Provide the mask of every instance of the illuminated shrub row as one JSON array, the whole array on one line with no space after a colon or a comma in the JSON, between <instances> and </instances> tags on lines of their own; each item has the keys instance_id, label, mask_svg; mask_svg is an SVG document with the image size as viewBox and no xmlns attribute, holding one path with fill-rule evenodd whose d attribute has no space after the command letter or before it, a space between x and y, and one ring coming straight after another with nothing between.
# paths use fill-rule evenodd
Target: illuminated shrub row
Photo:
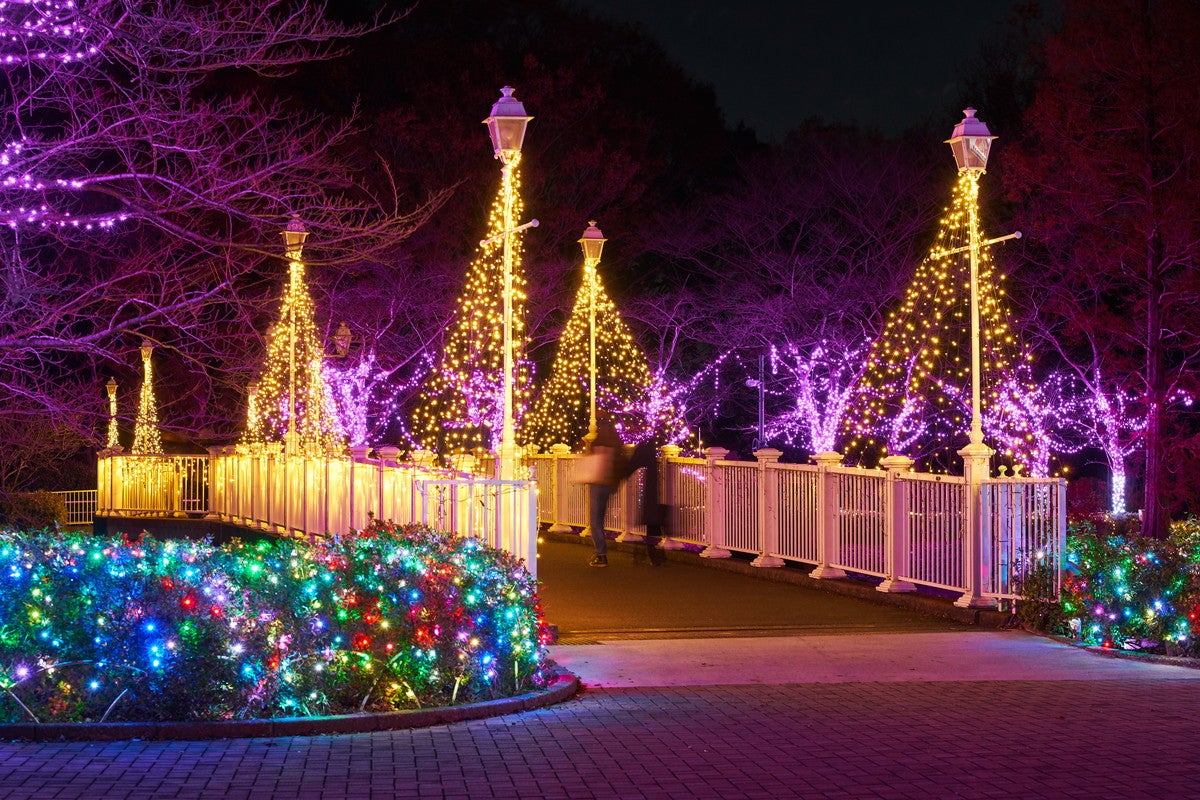
<instances>
[{"instance_id":1,"label":"illuminated shrub row","mask_svg":"<svg viewBox=\"0 0 1200 800\"><path fill-rule=\"evenodd\" d=\"M1167 540L1156 540L1129 534L1101 533L1091 521L1073 522L1068 529L1068 560L1077 571L1064 580L1062 608L1066 631L1089 644L1175 655L1200 656L1200 643L1196 636L1197 616L1200 612L1200 521L1192 520L1173 524Z\"/></svg>"},{"instance_id":2,"label":"illuminated shrub row","mask_svg":"<svg viewBox=\"0 0 1200 800\"><path fill-rule=\"evenodd\" d=\"M189 540L124 539L67 533L0 533L0 721L145 721L284 717L392 710L466 702L519 693L540 684L546 634L532 578L516 558L468 539L422 527L373 523L366 531L315 545L289 541L241 542L221 546Z\"/></svg>"}]
</instances>

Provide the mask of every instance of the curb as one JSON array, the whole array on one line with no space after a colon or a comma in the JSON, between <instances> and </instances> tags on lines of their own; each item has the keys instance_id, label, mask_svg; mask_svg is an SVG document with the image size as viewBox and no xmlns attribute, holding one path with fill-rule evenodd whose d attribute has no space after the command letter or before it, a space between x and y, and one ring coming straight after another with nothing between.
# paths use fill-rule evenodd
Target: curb
<instances>
[{"instance_id":1,"label":"curb","mask_svg":"<svg viewBox=\"0 0 1200 800\"><path fill-rule=\"evenodd\" d=\"M1039 635L1056 642L1074 647L1104 657L1125 660L1132 660L1161 665L1176 666L1192 669L1200 669L1200 659L1181 656L1167 656L1093 645L1088 645L1078 640L1061 635L1042 632L1034 632Z\"/></svg>"},{"instance_id":2,"label":"curb","mask_svg":"<svg viewBox=\"0 0 1200 800\"><path fill-rule=\"evenodd\" d=\"M546 707L569 700L580 691L579 677L552 662L547 662L546 669L550 676L547 689L513 697L456 706L372 714L355 714L324 717L264 719L237 721L132 723L30 723L0 724L0 739L33 741L204 740L232 738L267 738L337 734L350 734L413 729L494 717Z\"/></svg>"},{"instance_id":3,"label":"curb","mask_svg":"<svg viewBox=\"0 0 1200 800\"><path fill-rule=\"evenodd\" d=\"M737 557L714 559L702 558L692 550L661 550L667 561L676 562L733 572L759 579L793 584L806 588L848 596L876 604L897 607L984 628L1002 629L1011 626L1012 615L1008 612L982 608L961 608L953 605L952 599L921 592L893 593L878 592L875 587L880 581L874 578L815 579L808 576L809 565L788 565L776 568L759 568ZM557 542L571 542L588 548L592 547L590 539L584 539L576 534L554 533L542 529L539 535ZM616 542L610 538L607 544L608 548L632 554L645 552L645 544Z\"/></svg>"}]
</instances>

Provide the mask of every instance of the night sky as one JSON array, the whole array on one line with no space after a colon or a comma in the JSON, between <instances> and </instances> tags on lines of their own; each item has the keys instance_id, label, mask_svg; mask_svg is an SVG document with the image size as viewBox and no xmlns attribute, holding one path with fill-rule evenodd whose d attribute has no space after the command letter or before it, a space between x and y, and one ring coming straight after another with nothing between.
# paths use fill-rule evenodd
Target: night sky
<instances>
[{"instance_id":1,"label":"night sky","mask_svg":"<svg viewBox=\"0 0 1200 800\"><path fill-rule=\"evenodd\" d=\"M979 0L972 2L857 0L849 3L761 0L568 0L568 4L613 20L637 24L661 43L666 51L699 81L713 86L730 126L743 122L765 139L775 139L808 117L818 116L830 121L865 124L891 135L925 121L952 126L959 118L960 80L980 41L1004 28L1016 0Z\"/></svg>"}]
</instances>

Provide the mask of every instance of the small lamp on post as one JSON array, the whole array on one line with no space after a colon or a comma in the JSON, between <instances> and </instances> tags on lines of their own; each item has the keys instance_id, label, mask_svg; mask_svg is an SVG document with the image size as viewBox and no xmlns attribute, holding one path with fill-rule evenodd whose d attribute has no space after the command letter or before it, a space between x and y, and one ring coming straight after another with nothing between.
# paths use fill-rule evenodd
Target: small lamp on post
<instances>
[{"instance_id":1,"label":"small lamp on post","mask_svg":"<svg viewBox=\"0 0 1200 800\"><path fill-rule=\"evenodd\" d=\"M352 333L347 323L343 321L340 324L333 337L335 349L335 356L340 358L345 357L349 354L351 344L353 338Z\"/></svg>"},{"instance_id":2,"label":"small lamp on post","mask_svg":"<svg viewBox=\"0 0 1200 800\"><path fill-rule=\"evenodd\" d=\"M492 107L490 116L485 119L495 156L502 163L503 208L503 395L503 416L501 438L498 455L501 479L513 480L516 470L516 452L514 416L513 311L512 248L514 194L512 172L519 160L526 128L532 117L527 114L522 103L513 96L514 89L508 85L501 89L501 96Z\"/></svg>"},{"instance_id":3,"label":"small lamp on post","mask_svg":"<svg viewBox=\"0 0 1200 800\"><path fill-rule=\"evenodd\" d=\"M596 385L596 331L595 308L597 285L597 270L606 240L595 221L591 221L579 241L583 252L585 265L585 279L588 284L589 307L590 407L588 441L595 439L597 432Z\"/></svg>"}]
</instances>

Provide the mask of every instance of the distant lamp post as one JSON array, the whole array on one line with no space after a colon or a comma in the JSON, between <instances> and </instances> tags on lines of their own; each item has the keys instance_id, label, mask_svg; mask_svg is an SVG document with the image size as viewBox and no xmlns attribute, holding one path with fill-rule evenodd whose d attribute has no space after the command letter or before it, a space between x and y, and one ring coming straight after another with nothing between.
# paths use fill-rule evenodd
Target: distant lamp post
<instances>
[{"instance_id":1,"label":"distant lamp post","mask_svg":"<svg viewBox=\"0 0 1200 800\"><path fill-rule=\"evenodd\" d=\"M512 171L519 162L526 128L532 117L527 114L522 103L513 96L514 88L506 86L485 120L494 150L495 157L501 161L504 211L502 238L503 242L503 417L501 439L498 454L500 478L508 480L514 479L516 470L516 451L514 417L513 302L512 258L513 210L514 194Z\"/></svg>"},{"instance_id":2,"label":"distant lamp post","mask_svg":"<svg viewBox=\"0 0 1200 800\"><path fill-rule=\"evenodd\" d=\"M297 453L296 438L296 341L295 298L303 279L303 266L302 257L303 247L308 235L306 228L297 215L293 215L282 233L285 244L285 255L289 262L288 308L289 356L289 377L288 386L289 408L287 429L285 437L285 454L289 456Z\"/></svg>"},{"instance_id":3,"label":"distant lamp post","mask_svg":"<svg viewBox=\"0 0 1200 800\"><path fill-rule=\"evenodd\" d=\"M583 252L585 267L585 279L588 283L589 308L590 406L589 427L588 438L593 441L597 435L596 380L596 330L595 309L597 286L597 270L606 240L595 221L591 221L579 241Z\"/></svg>"},{"instance_id":4,"label":"distant lamp post","mask_svg":"<svg viewBox=\"0 0 1200 800\"><path fill-rule=\"evenodd\" d=\"M767 440L765 434L765 357L760 355L758 361L758 379L747 379L745 383L749 387L757 389L758 409L758 434L752 445L754 452L767 447Z\"/></svg>"},{"instance_id":5,"label":"distant lamp post","mask_svg":"<svg viewBox=\"0 0 1200 800\"><path fill-rule=\"evenodd\" d=\"M117 393L118 385L114 378L110 377L105 385L109 407L109 417L106 446L110 450L119 448L118 428L116 416L117 414Z\"/></svg>"},{"instance_id":6,"label":"distant lamp post","mask_svg":"<svg viewBox=\"0 0 1200 800\"><path fill-rule=\"evenodd\" d=\"M335 349L335 356L340 358L345 357L349 354L351 345L353 338L352 333L346 322L342 321L339 326L333 337Z\"/></svg>"},{"instance_id":7,"label":"distant lamp post","mask_svg":"<svg viewBox=\"0 0 1200 800\"><path fill-rule=\"evenodd\" d=\"M992 141L998 138L990 133L985 123L975 117L976 109L967 107L963 120L954 127L951 138L946 141L951 147L960 174L965 174L971 182L971 195L968 204L968 220L969 242L966 249L969 253L971 336L972 413L969 435L968 455L991 458L991 450L983 444L981 405L981 348L978 273L981 248L1007 239L1020 238L1020 232L980 242L978 226L978 180L986 169ZM947 253L957 252L965 248L958 248Z\"/></svg>"}]
</instances>

